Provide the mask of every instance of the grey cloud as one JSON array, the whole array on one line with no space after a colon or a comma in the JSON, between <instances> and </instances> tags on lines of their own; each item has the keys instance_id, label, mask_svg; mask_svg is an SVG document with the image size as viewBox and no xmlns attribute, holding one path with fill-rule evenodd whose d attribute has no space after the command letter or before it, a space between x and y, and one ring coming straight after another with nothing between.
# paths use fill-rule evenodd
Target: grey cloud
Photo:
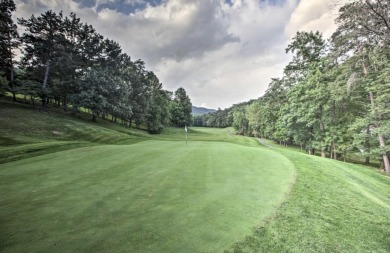
<instances>
[{"instance_id":1,"label":"grey cloud","mask_svg":"<svg viewBox=\"0 0 390 253\"><path fill-rule=\"evenodd\" d=\"M94 0L72 0L75 2L80 4L78 5L82 8L91 8L96 6L96 2L98 1Z\"/></svg>"},{"instance_id":2,"label":"grey cloud","mask_svg":"<svg viewBox=\"0 0 390 253\"><path fill-rule=\"evenodd\" d=\"M134 59L140 58L144 60L147 68L154 71L162 82L165 89L174 90L182 85L187 91L195 105L206 104L211 107L219 107L224 108L236 103L259 97L267 87L271 77L279 77L288 60L284 50L288 43L288 39L284 29L299 0L244 0L240 1L206 0L167 0L155 5L149 4L144 8L128 14L124 11L118 11L122 5L115 5L97 10L97 6L103 3L113 2L118 4L121 0L15 0L20 3L19 14L25 17L45 8L44 2L56 11L63 9L65 13L74 12L80 17L82 21L93 25L99 33L120 43L124 51ZM126 3L145 0L123 0Z\"/></svg>"},{"instance_id":3,"label":"grey cloud","mask_svg":"<svg viewBox=\"0 0 390 253\"><path fill-rule=\"evenodd\" d=\"M189 15L188 19L180 23L175 20L166 20L155 18L145 18L138 15L128 21L133 23L128 29L134 33L134 39L139 41L134 45L129 45L130 50L149 52L145 56L150 62L155 63L165 59L173 59L176 61L182 61L186 59L202 57L205 53L217 50L221 48L226 44L240 42L240 38L228 31L230 25L228 21L224 19L221 11L221 7L218 1L183 1L183 4L176 9L172 10L171 16L179 15L184 10L179 8L185 8L192 5L191 13ZM143 43L138 42L143 41Z\"/></svg>"}]
</instances>

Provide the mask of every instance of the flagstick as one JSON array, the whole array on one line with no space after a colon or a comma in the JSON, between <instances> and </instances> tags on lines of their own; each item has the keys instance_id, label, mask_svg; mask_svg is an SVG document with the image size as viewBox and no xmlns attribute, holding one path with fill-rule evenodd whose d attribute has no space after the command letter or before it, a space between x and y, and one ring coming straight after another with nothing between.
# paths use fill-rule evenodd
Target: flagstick
<instances>
[{"instance_id":1,"label":"flagstick","mask_svg":"<svg viewBox=\"0 0 390 253\"><path fill-rule=\"evenodd\" d=\"M186 148L187 146L187 133L188 129L187 131L187 126L185 125L186 139Z\"/></svg>"}]
</instances>

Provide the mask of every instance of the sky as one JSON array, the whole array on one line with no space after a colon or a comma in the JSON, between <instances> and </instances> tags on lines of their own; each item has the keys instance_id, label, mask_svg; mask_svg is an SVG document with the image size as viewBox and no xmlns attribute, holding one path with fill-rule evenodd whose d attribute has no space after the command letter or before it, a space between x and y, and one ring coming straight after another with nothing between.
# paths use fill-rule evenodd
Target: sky
<instances>
[{"instance_id":1,"label":"sky","mask_svg":"<svg viewBox=\"0 0 390 253\"><path fill-rule=\"evenodd\" d=\"M281 77L285 66L293 56L285 54L285 49L297 31L321 31L326 39L337 29L334 20L337 16L338 6L345 0L14 0L17 8L14 16L28 18L33 14L38 15L48 10L63 11L66 16L73 11L85 23L93 25L100 34L118 42L122 48L134 60L141 59L145 62L147 70L152 70L163 84L164 89L174 91L180 87L185 88L193 105L216 109L224 109L234 104L258 98L263 95L271 79Z\"/></svg>"}]
</instances>

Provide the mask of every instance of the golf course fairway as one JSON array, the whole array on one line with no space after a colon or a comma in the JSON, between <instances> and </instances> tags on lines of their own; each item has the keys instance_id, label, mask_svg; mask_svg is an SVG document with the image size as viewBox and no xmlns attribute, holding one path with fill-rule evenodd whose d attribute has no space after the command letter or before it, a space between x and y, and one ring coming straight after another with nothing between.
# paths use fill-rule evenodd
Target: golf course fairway
<instances>
[{"instance_id":1,"label":"golf course fairway","mask_svg":"<svg viewBox=\"0 0 390 253\"><path fill-rule=\"evenodd\" d=\"M0 164L0 201L1 247L4 252L221 252L252 233L253 229L266 218L271 216L285 199L295 179L295 170L293 165L287 158L267 148L247 146L224 142L198 141L189 142L187 147L184 141L149 140L130 145L104 145L79 148L28 158L14 162Z\"/></svg>"}]
</instances>

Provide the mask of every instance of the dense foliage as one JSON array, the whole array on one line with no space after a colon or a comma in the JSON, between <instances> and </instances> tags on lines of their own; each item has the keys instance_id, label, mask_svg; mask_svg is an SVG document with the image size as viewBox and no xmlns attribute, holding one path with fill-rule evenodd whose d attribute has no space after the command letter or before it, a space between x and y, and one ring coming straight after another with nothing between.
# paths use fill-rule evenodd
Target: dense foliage
<instances>
[{"instance_id":1,"label":"dense foliage","mask_svg":"<svg viewBox=\"0 0 390 253\"><path fill-rule=\"evenodd\" d=\"M320 32L298 32L286 49L287 53L293 53L293 60L285 67L283 77L272 79L268 89L263 97L245 104L239 104L225 110L197 117L193 120L197 126L218 127L233 126L238 134L265 137L286 144L295 144L313 154L317 151L323 156L337 159L352 152L364 157L369 164L371 157L380 159L383 168L390 174L389 154L390 148L389 142L390 135L390 5L387 1L358 0L341 7L337 20L338 28L329 41L324 40Z\"/></svg>"},{"instance_id":2,"label":"dense foliage","mask_svg":"<svg viewBox=\"0 0 390 253\"><path fill-rule=\"evenodd\" d=\"M40 98L43 110L50 104L61 106L67 111L69 107L76 113L82 109L91 111L93 121L100 117L110 117L114 122L119 121L129 126L144 127L151 133L160 133L163 127L171 124L179 126L192 123L191 112L191 101L183 88L179 88L174 95L170 92L163 89L161 83L155 74L151 71L146 70L144 62L140 60L132 61L129 55L123 52L120 46L117 42L103 37L90 25L81 22L79 18L72 12L69 17L49 10L37 17L33 15L27 19L22 18L17 21L24 28L24 33L19 37L16 26L12 19L12 12L16 10L15 5L12 0L5 0L0 2L0 68L0 95L6 92L12 93L15 101L17 94L22 94L25 98L30 98L35 107L35 98ZM23 55L16 65L14 49L21 49Z\"/></svg>"}]
</instances>

